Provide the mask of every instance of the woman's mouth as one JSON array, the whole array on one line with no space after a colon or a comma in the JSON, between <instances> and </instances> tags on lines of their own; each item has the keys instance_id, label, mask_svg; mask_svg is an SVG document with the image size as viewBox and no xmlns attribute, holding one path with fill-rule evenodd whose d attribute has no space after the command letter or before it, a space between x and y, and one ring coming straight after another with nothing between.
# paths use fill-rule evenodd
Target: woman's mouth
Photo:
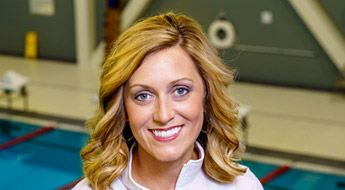
<instances>
[{"instance_id":1,"label":"woman's mouth","mask_svg":"<svg viewBox=\"0 0 345 190\"><path fill-rule=\"evenodd\" d=\"M175 139L178 135L181 130L182 126L178 126L174 127L170 127L172 128L161 130L163 129L151 130L152 133L154 138L157 140L162 141L170 141Z\"/></svg>"}]
</instances>

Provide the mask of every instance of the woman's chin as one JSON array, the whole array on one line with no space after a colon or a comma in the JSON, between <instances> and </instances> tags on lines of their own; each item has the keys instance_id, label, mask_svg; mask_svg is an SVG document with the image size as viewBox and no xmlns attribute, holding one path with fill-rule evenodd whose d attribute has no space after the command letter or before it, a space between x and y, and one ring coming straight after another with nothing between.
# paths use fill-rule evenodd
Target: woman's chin
<instances>
[{"instance_id":1,"label":"woman's chin","mask_svg":"<svg viewBox=\"0 0 345 190\"><path fill-rule=\"evenodd\" d=\"M160 162L165 163L175 162L176 161L180 159L180 156L176 155L176 152L175 154L171 154L159 155L155 156L155 159Z\"/></svg>"},{"instance_id":2,"label":"woman's chin","mask_svg":"<svg viewBox=\"0 0 345 190\"><path fill-rule=\"evenodd\" d=\"M155 152L152 156L159 162L164 163L178 162L182 162L184 163L191 159L191 154L185 153L184 154L180 152L177 150L173 151L167 151L156 153Z\"/></svg>"}]
</instances>

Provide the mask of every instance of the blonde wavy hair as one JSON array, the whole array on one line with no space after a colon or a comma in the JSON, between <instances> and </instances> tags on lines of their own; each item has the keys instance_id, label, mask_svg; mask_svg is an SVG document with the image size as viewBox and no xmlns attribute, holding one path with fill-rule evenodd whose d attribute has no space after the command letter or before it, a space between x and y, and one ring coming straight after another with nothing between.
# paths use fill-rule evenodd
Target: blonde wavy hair
<instances>
[{"instance_id":1,"label":"blonde wavy hair","mask_svg":"<svg viewBox=\"0 0 345 190\"><path fill-rule=\"evenodd\" d=\"M234 158L237 153L242 152L238 138L234 135L234 127L237 122L236 103L229 97L227 88L233 81L233 74L223 63L217 52L212 46L197 22L189 17L171 12L148 18L139 22L120 35L113 45L112 50L105 61L101 75L101 84L99 92L100 101L98 110L95 116L87 121L86 125L91 131L91 138L88 144L82 149L81 154L83 161L83 171L88 180L91 187L97 190L110 188L111 184L123 173L129 162L129 151L131 132L126 120L126 109L124 105L123 94L125 84L140 65L144 58L151 53L174 46L181 46L193 60L203 80L206 87L204 124L198 140L205 149L205 157L203 167L208 176L219 182L231 182L235 177L244 173L245 169L241 168L234 162Z\"/></svg>"}]
</instances>

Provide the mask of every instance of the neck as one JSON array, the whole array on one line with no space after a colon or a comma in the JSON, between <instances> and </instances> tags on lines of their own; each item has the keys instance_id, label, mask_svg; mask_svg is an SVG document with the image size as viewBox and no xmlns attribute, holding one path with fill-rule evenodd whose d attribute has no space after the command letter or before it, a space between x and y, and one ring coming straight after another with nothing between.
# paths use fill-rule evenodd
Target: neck
<instances>
[{"instance_id":1,"label":"neck","mask_svg":"<svg viewBox=\"0 0 345 190\"><path fill-rule=\"evenodd\" d=\"M148 154L147 154L140 146L133 151L132 170L132 176L135 181L140 184L150 189L170 190L174 190L180 172L183 166L187 162L192 159L198 159L198 155L197 151L193 150L190 155L186 155L185 159L177 160L179 161L163 162L158 160Z\"/></svg>"}]
</instances>

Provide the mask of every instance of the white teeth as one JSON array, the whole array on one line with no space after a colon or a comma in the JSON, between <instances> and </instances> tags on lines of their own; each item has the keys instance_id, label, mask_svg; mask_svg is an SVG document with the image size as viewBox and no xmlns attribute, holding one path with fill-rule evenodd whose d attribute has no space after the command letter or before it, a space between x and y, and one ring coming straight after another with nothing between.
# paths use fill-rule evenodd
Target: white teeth
<instances>
[{"instance_id":1,"label":"white teeth","mask_svg":"<svg viewBox=\"0 0 345 190\"><path fill-rule=\"evenodd\" d=\"M176 127L172 129L165 131L156 130L152 130L152 131L155 136L163 138L167 138L172 136L176 134L180 131L181 127L181 126L177 127Z\"/></svg>"},{"instance_id":2,"label":"white teeth","mask_svg":"<svg viewBox=\"0 0 345 190\"><path fill-rule=\"evenodd\" d=\"M167 135L165 131L162 131L162 137L165 137L163 138L167 137Z\"/></svg>"}]
</instances>

